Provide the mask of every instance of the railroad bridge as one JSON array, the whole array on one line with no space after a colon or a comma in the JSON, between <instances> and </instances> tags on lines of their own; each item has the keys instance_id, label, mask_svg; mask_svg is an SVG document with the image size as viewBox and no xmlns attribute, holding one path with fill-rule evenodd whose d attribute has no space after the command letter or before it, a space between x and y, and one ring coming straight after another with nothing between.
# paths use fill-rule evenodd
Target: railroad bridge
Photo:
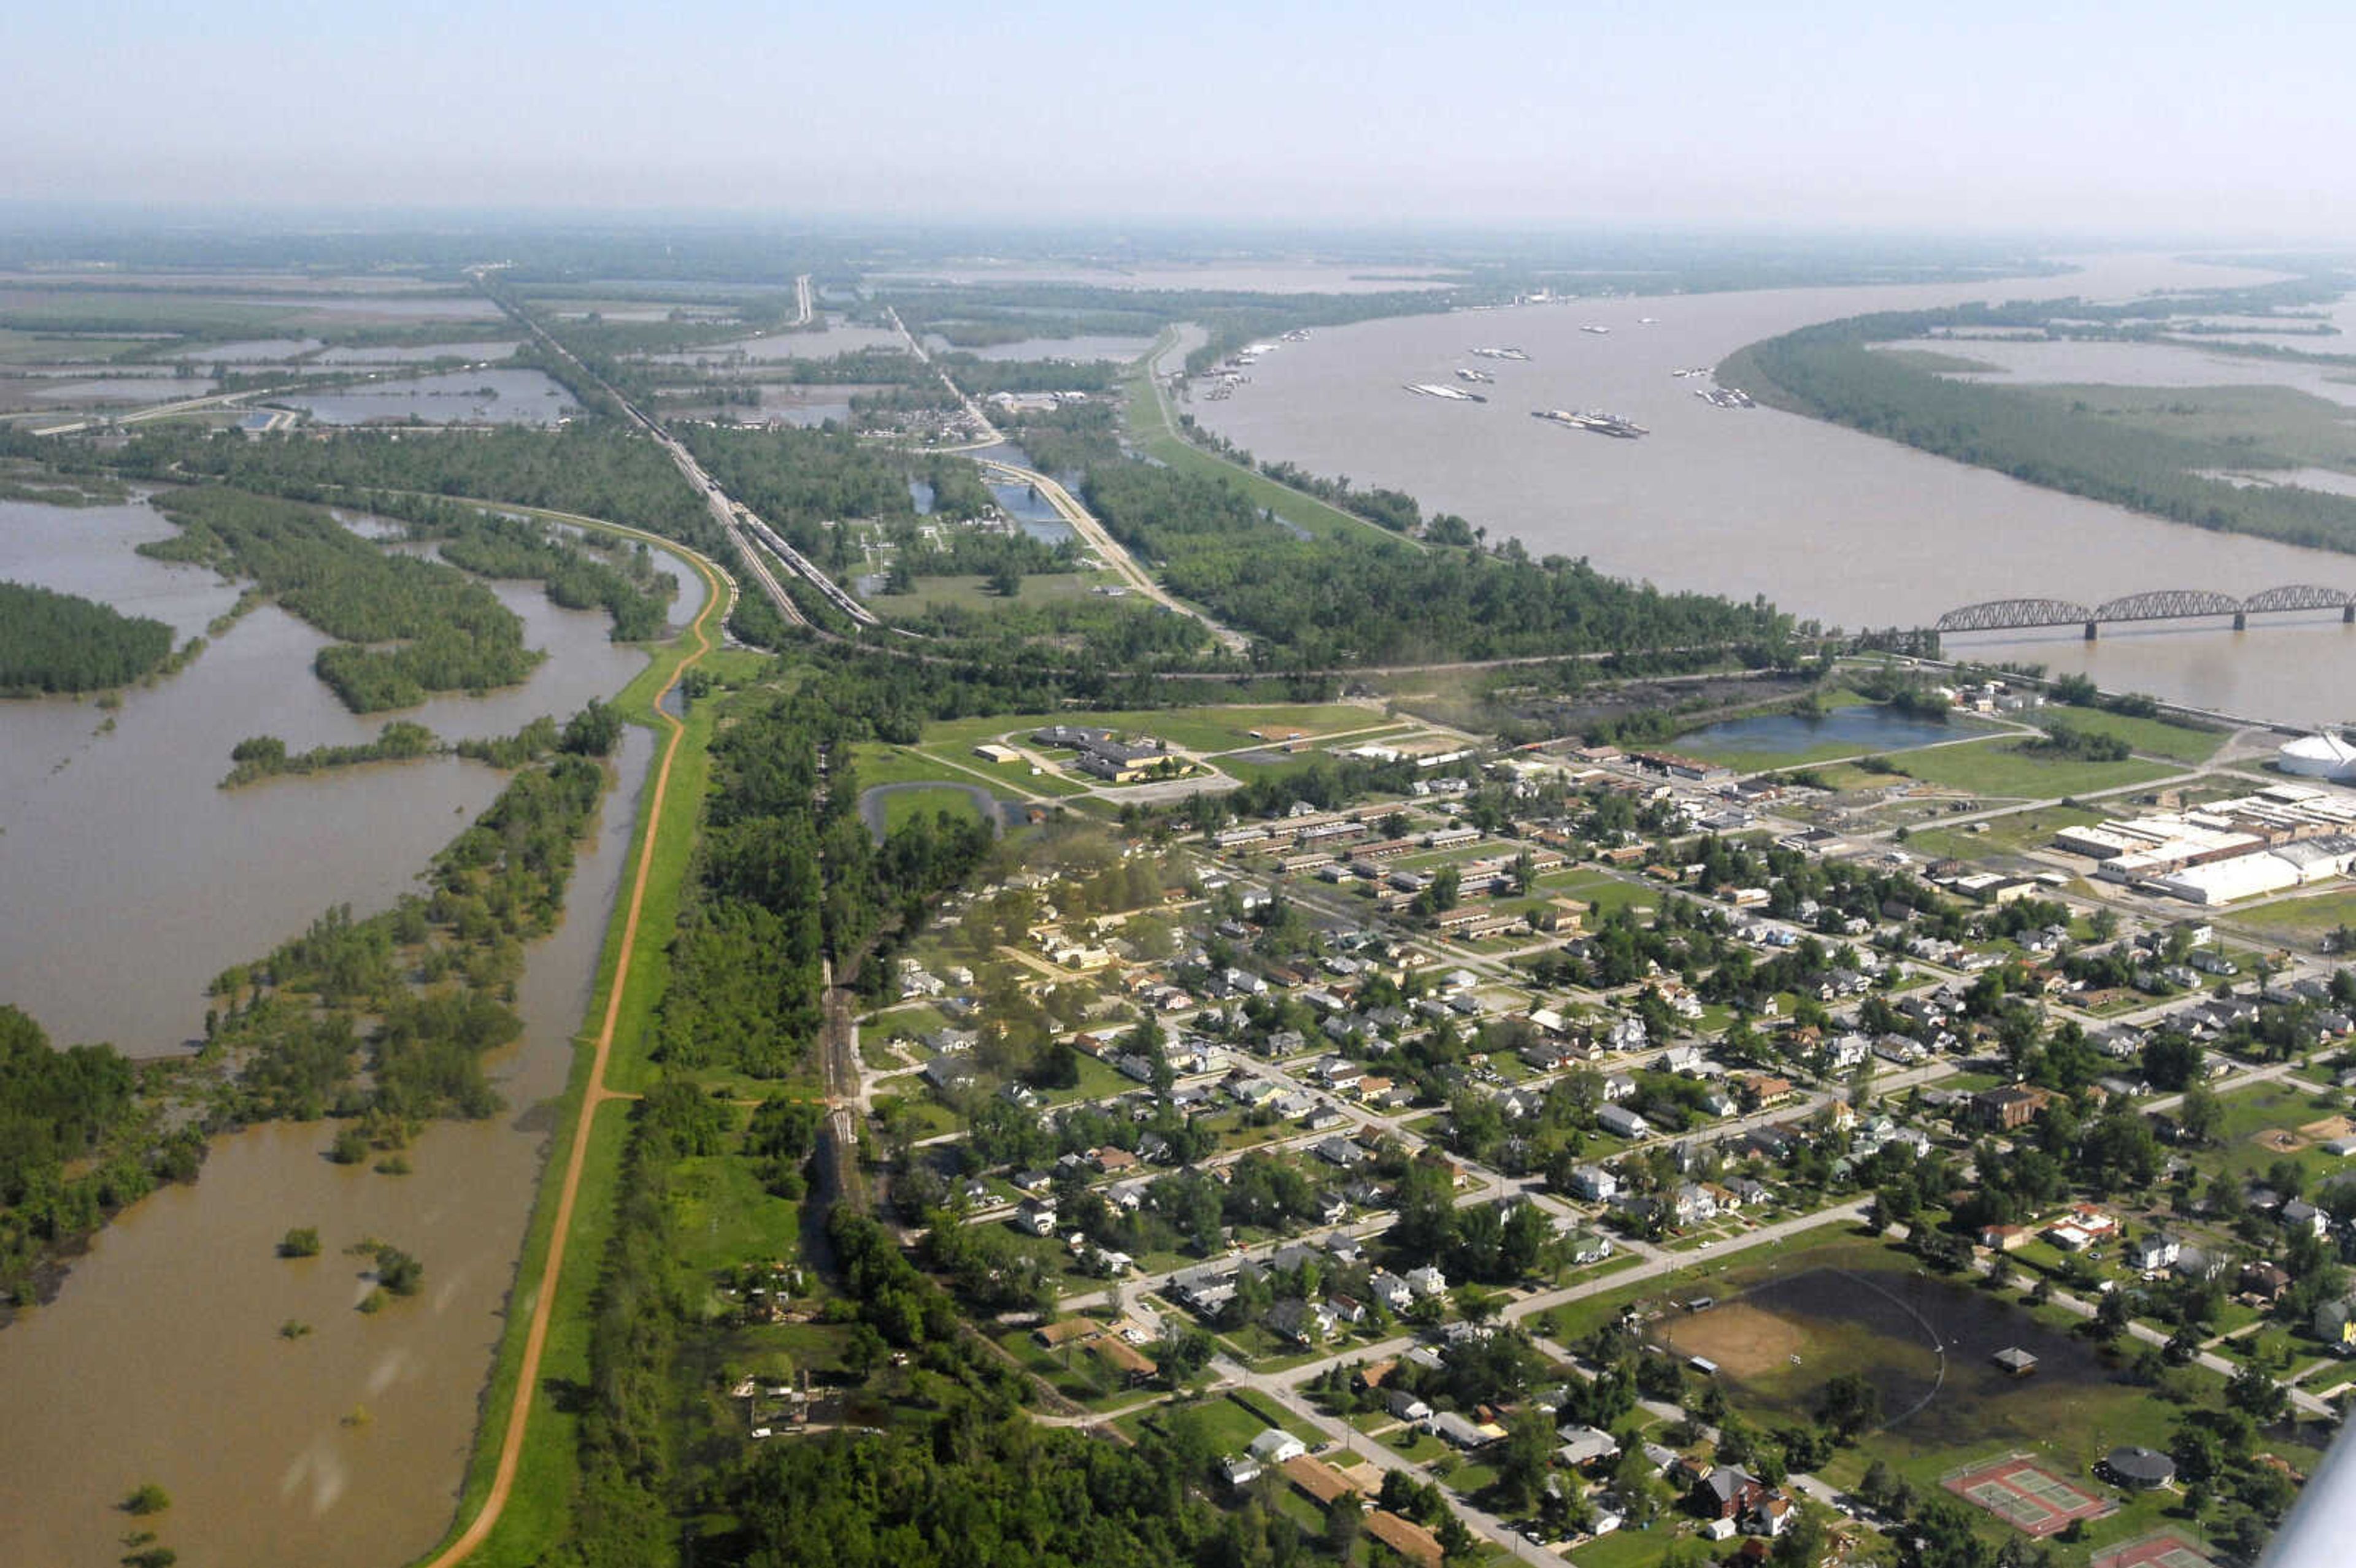
<instances>
[{"instance_id":1,"label":"railroad bridge","mask_svg":"<svg viewBox=\"0 0 2356 1568\"><path fill-rule=\"evenodd\" d=\"M2205 590L2178 589L2136 593L2092 606L2053 598L2022 598L1981 603L1951 611L1939 618L1934 629L1941 634L2082 625L2085 640L2095 641L2100 624L2231 616L2234 631L2245 630L2253 614L2338 609L2343 623L2356 624L2356 594L2341 589L2301 584L2272 588L2244 599Z\"/></svg>"}]
</instances>

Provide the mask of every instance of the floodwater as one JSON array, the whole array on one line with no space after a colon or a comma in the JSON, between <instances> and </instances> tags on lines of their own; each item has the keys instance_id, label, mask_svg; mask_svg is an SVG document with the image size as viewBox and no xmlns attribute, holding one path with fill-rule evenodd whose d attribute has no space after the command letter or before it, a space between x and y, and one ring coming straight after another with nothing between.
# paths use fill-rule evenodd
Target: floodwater
<instances>
[{"instance_id":1,"label":"floodwater","mask_svg":"<svg viewBox=\"0 0 2356 1568\"><path fill-rule=\"evenodd\" d=\"M247 735L277 734L294 750L368 741L392 717L421 721L446 740L511 733L540 714L566 715L627 683L647 656L610 641L605 613L556 608L536 582L502 582L492 590L524 620L526 643L551 655L524 684L477 697L448 694L397 714L352 715L309 670L327 637L272 605L253 610L173 680L126 693L111 732L91 700L0 702L0 889L42 889L41 895L0 897L0 997L28 1008L59 1042L107 1041L135 1056L175 1051L199 1030L205 985L226 965L261 955L337 901L366 912L389 906L456 829L497 795L502 775L479 764L444 758L218 789L233 745ZM171 535L171 525L145 507L72 509L0 502L0 577L34 581L166 621L183 640L231 604L239 591L204 569L155 562L132 553L132 544ZM684 571L676 617L696 613L701 580Z\"/></svg>"},{"instance_id":2,"label":"floodwater","mask_svg":"<svg viewBox=\"0 0 2356 1568\"><path fill-rule=\"evenodd\" d=\"M1817 1391L1837 1372L1856 1371L1869 1379L1879 1393L1884 1419L1921 1449L2007 1443L2030 1445L2051 1434L2039 1430L2055 1398L2117 1381L2097 1349L2077 1337L2047 1329L2019 1307L1987 1291L1917 1272L1817 1268L1756 1286L1737 1299L1808 1330L1812 1343L1846 1343L1840 1365L1778 1367L1746 1379L1727 1367L1721 1373L1779 1412L1810 1413ZM2015 1346L2039 1358L2030 1382L2018 1381L1992 1363L1995 1352ZM1665 1320L1665 1338L1674 1344L1679 1321L1705 1322L1707 1312L1693 1319Z\"/></svg>"},{"instance_id":3,"label":"floodwater","mask_svg":"<svg viewBox=\"0 0 2356 1568\"><path fill-rule=\"evenodd\" d=\"M1792 714L1762 716L1724 721L1677 736L1673 744L1679 747L1701 747L1715 752L1768 755L1794 754L1830 743L1854 744L1860 750L1903 750L1956 739L1971 731L1935 720L1910 717L1879 706L1858 705L1837 709L1820 716Z\"/></svg>"},{"instance_id":4,"label":"floodwater","mask_svg":"<svg viewBox=\"0 0 2356 1568\"><path fill-rule=\"evenodd\" d=\"M937 268L874 274L867 281L878 286L914 282L989 285L1079 283L1096 287L1140 290L1191 290L1287 293L1356 293L1451 287L1451 281L1426 269L1349 265L1308 261L1249 262L1104 264L999 264L983 261L954 263Z\"/></svg>"},{"instance_id":5,"label":"floodwater","mask_svg":"<svg viewBox=\"0 0 2356 1568\"><path fill-rule=\"evenodd\" d=\"M427 345L392 346L329 348L311 361L314 365L327 366L419 363L447 357L460 357L471 362L506 359L521 345L516 339L456 341Z\"/></svg>"},{"instance_id":6,"label":"floodwater","mask_svg":"<svg viewBox=\"0 0 2356 1568\"><path fill-rule=\"evenodd\" d=\"M1075 531L1044 498L1035 494L1027 483L987 482L987 486L1000 506L1028 536L1053 546L1076 537Z\"/></svg>"},{"instance_id":7,"label":"floodwater","mask_svg":"<svg viewBox=\"0 0 2356 1568\"><path fill-rule=\"evenodd\" d=\"M2212 353L2190 345L2087 341L1975 340L1958 349L1952 339L1930 338L1894 343L1885 347L1944 350L1996 367L1991 371L1941 372L1959 380L2011 385L2086 384L2139 388L2190 388L2233 386L2286 386L2340 404L2356 405L2356 385L2347 367Z\"/></svg>"},{"instance_id":8,"label":"floodwater","mask_svg":"<svg viewBox=\"0 0 2356 1568\"><path fill-rule=\"evenodd\" d=\"M1153 346L1153 337L1090 336L1066 337L1037 337L979 347L958 348L937 334L926 335L926 347L935 352L963 353L986 361L1031 360L1099 361L1129 362L1141 357Z\"/></svg>"},{"instance_id":9,"label":"floodwater","mask_svg":"<svg viewBox=\"0 0 2356 1568\"><path fill-rule=\"evenodd\" d=\"M20 1419L0 1424L0 1561L100 1568L117 1560L127 1519L112 1507L133 1486L154 1479L174 1499L155 1527L185 1565L401 1563L427 1549L451 1521L552 1120L547 1103L561 1093L589 991L654 740L635 726L626 734L594 846L581 858L560 932L530 951L518 998L527 1034L491 1065L508 1109L486 1122L430 1125L408 1151L413 1173L399 1177L325 1160L334 1123L265 1125L217 1142L198 1182L149 1198L97 1236L56 1299L0 1331L0 1381ZM402 1246L424 1264L423 1290L373 1315L359 1313L365 1264L344 1250L367 1236ZM292 1262L273 1255L277 1238L298 1224L319 1230L323 1255ZM296 1340L279 1333L290 1320L311 1329Z\"/></svg>"},{"instance_id":10,"label":"floodwater","mask_svg":"<svg viewBox=\"0 0 2356 1568\"><path fill-rule=\"evenodd\" d=\"M2051 596L2094 603L2135 592L2189 585L2240 594L2296 582L2356 585L2356 560L2174 524L2034 486L1840 427L1765 409L1720 410L1692 395L1708 378L1677 379L1675 369L1713 366L1740 347L1806 324L1866 313L2023 297L2133 298L2147 291L2264 281L2269 274L2166 258L2105 255L2067 276L1976 283L1782 290L1608 300L1388 319L1321 330L1261 359L1228 399L1185 404L1203 423L1258 455L1416 494L1429 511L1452 511L1541 552L1589 558L1600 570L1665 587L1765 597L1800 618L1854 628L1929 624L1949 609L1986 600ZM1950 642L1954 652L2039 662L2177 700L2297 723L2343 711L2356 668L2356 632L2267 621L2237 636L2207 625L2081 643L2075 632ZM1613 441L1530 418L1534 409L1611 409L1652 430L1643 440ZM1486 405L1457 405L1403 392L1402 382L1453 383L1458 366L1492 372ZM1528 362L1472 358L1470 347L1512 346L1529 353ZM1955 351L2003 353L2014 345L1974 343Z\"/></svg>"},{"instance_id":11,"label":"floodwater","mask_svg":"<svg viewBox=\"0 0 2356 1568\"><path fill-rule=\"evenodd\" d=\"M837 322L811 331L783 331L763 336L699 347L691 350L647 356L653 362L678 364L709 363L716 366L740 357L756 361L830 358L870 348L903 349L905 344L898 334L887 328L850 325Z\"/></svg>"},{"instance_id":12,"label":"floodwater","mask_svg":"<svg viewBox=\"0 0 2356 1568\"><path fill-rule=\"evenodd\" d=\"M562 1090L654 741L627 729L596 834L582 853L559 932L530 950L518 996L526 1035L489 1065L509 1108L485 1123L431 1125L408 1152L414 1173L399 1177L325 1161L332 1124L268 1125L218 1141L198 1183L145 1200L97 1236L54 1300L0 1330L0 1387L21 1419L0 1423L0 1562L101 1567L116 1562L129 1520L112 1506L142 1480L159 1482L175 1500L156 1527L184 1564L401 1563L426 1548L450 1520L551 1122L545 1103ZM308 670L317 635L269 608L254 612L162 688L128 693L111 735L90 701L0 703L0 997L26 1008L61 1042L108 1038L134 1055L168 1051L198 1029L204 980L227 963L260 955L334 901L381 909L501 785L498 773L458 761L386 765L218 791L233 740L267 730L299 746L366 737L389 716L348 716ZM192 632L236 594L208 571L144 560L129 547L171 529L145 507L66 509L0 504L0 574L89 594ZM446 737L496 733L619 689L646 656L609 644L603 613L555 610L531 583L499 587L550 658L522 688L486 699L444 698L408 712ZM354 1310L367 1286L346 1246L370 1235L404 1247L425 1264L424 1290L371 1317ZM324 1255L295 1263L272 1255L277 1236L299 1224L320 1230ZM697 613L701 582L683 567L676 618ZM312 1332L282 1339L290 1319Z\"/></svg>"},{"instance_id":13,"label":"floodwater","mask_svg":"<svg viewBox=\"0 0 2356 1568\"><path fill-rule=\"evenodd\" d=\"M559 384L541 371L527 369L469 369L442 374L404 378L363 387L288 394L270 400L306 411L320 423L352 426L375 421L406 421L413 417L427 423L524 423L546 425L580 411ZM489 389L494 395L482 397L481 389Z\"/></svg>"}]
</instances>

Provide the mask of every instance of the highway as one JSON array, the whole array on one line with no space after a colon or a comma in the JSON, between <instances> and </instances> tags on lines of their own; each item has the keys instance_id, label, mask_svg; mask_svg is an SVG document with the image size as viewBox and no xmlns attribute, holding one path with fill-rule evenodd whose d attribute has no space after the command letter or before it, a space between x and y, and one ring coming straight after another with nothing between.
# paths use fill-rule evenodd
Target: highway
<instances>
[{"instance_id":1,"label":"highway","mask_svg":"<svg viewBox=\"0 0 2356 1568\"><path fill-rule=\"evenodd\" d=\"M983 447L999 444L1005 439L973 400L954 383L948 375L933 363L931 357L916 336L908 330L894 310L886 309L894 328L901 336L908 351L921 362L934 368L943 386L956 397L975 429L969 446Z\"/></svg>"},{"instance_id":2,"label":"highway","mask_svg":"<svg viewBox=\"0 0 2356 1568\"><path fill-rule=\"evenodd\" d=\"M1003 479L1029 485L1129 588L1169 610L1199 620L1228 651L1240 654L1249 647L1246 636L1215 621L1205 613L1175 599L1157 582L1065 486L1049 475L991 458L977 458L980 466Z\"/></svg>"},{"instance_id":3,"label":"highway","mask_svg":"<svg viewBox=\"0 0 2356 1568\"><path fill-rule=\"evenodd\" d=\"M858 624L873 629L883 624L855 598L770 528L752 509L734 499L697 460L684 443L585 365L527 312L486 287L495 303L539 342L615 402L630 423L658 442L681 474L697 491L759 585L790 624L812 626L747 538L752 533L781 562Z\"/></svg>"}]
</instances>

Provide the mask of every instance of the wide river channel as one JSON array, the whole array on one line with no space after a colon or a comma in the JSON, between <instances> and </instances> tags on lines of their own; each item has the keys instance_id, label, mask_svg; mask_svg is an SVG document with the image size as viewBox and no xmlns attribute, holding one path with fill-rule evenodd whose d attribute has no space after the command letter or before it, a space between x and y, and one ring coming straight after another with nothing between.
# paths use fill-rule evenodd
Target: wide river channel
<instances>
[{"instance_id":1,"label":"wide river channel","mask_svg":"<svg viewBox=\"0 0 2356 1568\"><path fill-rule=\"evenodd\" d=\"M99 1234L51 1304L25 1311L0 1336L0 1563L112 1568L134 1521L114 1506L143 1480L163 1485L173 1506L148 1524L185 1565L400 1563L429 1548L451 1520L552 1118L584 1014L654 741L627 728L598 828L581 854L560 930L530 949L517 998L526 1034L489 1064L508 1109L486 1122L432 1124L409 1149L412 1175L332 1165L323 1157L335 1124L272 1125L216 1141L198 1182L145 1199ZM504 774L456 759L391 764L218 790L238 738L273 732L294 749L369 739L388 716L353 717L310 672L320 635L272 607L249 613L173 680L126 694L112 726L91 701L0 702L0 998L33 1014L59 1045L105 1040L134 1057L172 1053L200 1033L207 981L228 965L262 955L337 902L365 914L388 906L504 784ZM79 592L197 633L237 596L210 571L147 561L132 547L174 530L144 505L72 510L0 503L0 576ZM548 659L523 686L479 699L442 698L406 713L447 740L503 733L618 691L648 656L608 642L605 614L561 610L528 583L496 585ZM345 1247L367 1236L399 1244L425 1264L422 1293L372 1316L354 1309L367 1288ZM319 1231L321 1256L282 1262L273 1245L294 1225ZM700 609L701 581L676 561L675 624Z\"/></svg>"},{"instance_id":2,"label":"wide river channel","mask_svg":"<svg viewBox=\"0 0 2356 1568\"><path fill-rule=\"evenodd\" d=\"M2196 587L2242 595L2285 583L2356 586L2356 559L2164 522L2012 480L1847 429L1772 410L1720 410L1692 394L1708 380L1673 372L1713 366L1740 347L1808 324L1873 312L2042 296L2122 300L2158 291L2260 282L2273 275L2158 256L2104 255L2064 275L1952 284L1800 289L1597 300L1378 320L1325 330L1267 354L1226 400L1194 395L1189 412L1258 456L1402 490L1541 552L1589 557L1600 570L1670 587L1767 598L1796 616L1854 628L1924 624L1965 603L2019 597L2058 597L2091 603L2144 590ZM2337 617L2267 617L2239 635L2222 623L2107 627L2091 646L2074 630L1949 638L1951 654L2083 670L2104 685L2240 714L2305 723L2355 718L2356 635ZM1614 440L1532 419L1532 411L1609 409L1650 429L1643 440ZM1482 404L1415 396L1407 384L1455 385L1458 367L1493 373ZM1486 346L1521 348L1527 363L1471 357ZM2219 367L2219 382L2247 379L2246 361Z\"/></svg>"}]
</instances>

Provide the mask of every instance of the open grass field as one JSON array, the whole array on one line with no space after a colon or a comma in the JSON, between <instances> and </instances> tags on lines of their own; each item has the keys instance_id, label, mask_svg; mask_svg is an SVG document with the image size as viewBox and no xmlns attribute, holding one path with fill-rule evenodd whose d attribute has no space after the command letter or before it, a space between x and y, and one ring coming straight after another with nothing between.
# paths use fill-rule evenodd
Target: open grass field
<instances>
[{"instance_id":1,"label":"open grass field","mask_svg":"<svg viewBox=\"0 0 2356 1568\"><path fill-rule=\"evenodd\" d=\"M1280 728L1303 731L1310 741L1344 732L1397 729L1397 723L1378 709L1345 703L1311 704L1205 705L1165 709L1079 712L1028 719L1007 715L952 720L927 726L921 743L928 749L969 746L1010 732L1025 739L1033 730L1056 722L1103 728L1125 734L1151 734L1189 751L1211 753L1241 749L1257 750L1269 742L1250 731Z\"/></svg>"},{"instance_id":2,"label":"open grass field","mask_svg":"<svg viewBox=\"0 0 2356 1568\"><path fill-rule=\"evenodd\" d=\"M936 784L990 787L1010 796L1055 796L1079 793L1079 785L1045 774L1033 776L1027 767L1018 763L994 764L970 754L960 760L929 748L903 747L878 741L861 741L852 748L852 763L861 788L896 784Z\"/></svg>"},{"instance_id":3,"label":"open grass field","mask_svg":"<svg viewBox=\"0 0 2356 1568\"><path fill-rule=\"evenodd\" d=\"M674 1170L670 1190L679 1262L690 1275L704 1275L754 1258L791 1259L798 1252L801 1205L772 1196L759 1182L752 1161L734 1155L689 1158Z\"/></svg>"},{"instance_id":4,"label":"open grass field","mask_svg":"<svg viewBox=\"0 0 2356 1568\"><path fill-rule=\"evenodd\" d=\"M945 784L939 787L897 791L883 796L884 826L887 834L918 818L929 821L941 811L969 818L979 818L980 813L973 796L964 789Z\"/></svg>"},{"instance_id":5,"label":"open grass field","mask_svg":"<svg viewBox=\"0 0 2356 1568\"><path fill-rule=\"evenodd\" d=\"M2315 1104L2313 1095L2277 1083L2254 1085L2219 1097L2223 1115L2208 1146L2192 1156L2196 1164L2210 1171L2258 1176L2277 1161L2286 1158L2297 1165L2309 1184L2356 1169L2356 1162L2326 1154L2319 1145L2336 1135L2336 1109Z\"/></svg>"},{"instance_id":6,"label":"open grass field","mask_svg":"<svg viewBox=\"0 0 2356 1568\"><path fill-rule=\"evenodd\" d=\"M919 578L910 592L903 594L879 594L866 603L875 613L887 620L903 620L943 606L986 612L1014 606L1033 608L1057 603L1089 599L1094 585L1115 581L1109 574L1058 572L1030 574L1022 579L1017 593L1011 600L994 592L984 576L968 575Z\"/></svg>"},{"instance_id":7,"label":"open grass field","mask_svg":"<svg viewBox=\"0 0 2356 1568\"><path fill-rule=\"evenodd\" d=\"M2227 737L2222 732L2155 719L2128 716L2098 709L2063 706L2051 706L2034 711L2029 720L2045 729L2059 724L2084 732L2123 740L2137 752L2192 765L2205 763L2221 748Z\"/></svg>"},{"instance_id":8,"label":"open grass field","mask_svg":"<svg viewBox=\"0 0 2356 1568\"><path fill-rule=\"evenodd\" d=\"M1815 1382L1852 1369L1879 1378L1884 1350L1899 1339L1891 1313L1847 1334L1837 1324L1861 1287L1778 1301L1774 1285L1830 1268L1898 1294L1930 1320L1946 1351L1946 1376L1936 1396L1911 1414L1893 1405L1897 1384L1884 1390L1885 1417L1904 1414L1859 1447L1843 1449L1819 1473L1835 1487L1854 1487L1869 1457L1881 1457L1919 1488L1929 1488L1958 1467L2010 1452L2029 1456L2040 1467L2094 1494L2110 1495L2092 1476L2093 1463L2119 1443L2168 1448L2178 1417L2177 1407L2130 1382L2072 1331L2078 1319L2056 1307L2031 1308L1983 1287L1921 1281L1916 1259L1851 1232L1827 1232L1818 1240L1646 1281L1581 1300L1547 1316L1556 1339L1569 1343L1639 1301L1664 1314L1644 1325L1651 1335L1673 1334L1678 1349L1696 1328L1728 1357L1720 1372L1733 1403L1764 1425L1785 1419ZM2095 1548L2130 1540L2161 1528L2173 1497L2156 1494L2125 1499L2119 1510L2085 1527ZM2045 1360L2038 1373L2017 1381L1996 1372L1986 1360L1990 1345L2021 1342ZM1669 1303L1713 1294L1721 1305L1688 1315ZM1994 1544L2017 1533L1989 1515L1981 1532ZM1791 1329L1766 1326L1738 1307L1794 1320ZM2304 1468L2308 1451L2293 1443L2276 1448ZM2222 1386L2203 1376L2201 1400L2214 1403ZM1731 1369L1735 1362L1765 1369L1744 1379ZM1928 1356L1927 1341L1919 1338L1908 1353ZM1792 1328L1800 1334L1799 1349L1788 1349ZM1573 1562L1596 1561L1583 1550ZM1772 1359L1786 1357L1781 1375Z\"/></svg>"},{"instance_id":9,"label":"open grass field","mask_svg":"<svg viewBox=\"0 0 2356 1568\"><path fill-rule=\"evenodd\" d=\"M1913 833L1908 846L1913 852L1931 857L1975 859L1995 855L2015 855L2049 844L2054 834L2064 827L2089 825L2103 819L2104 814L2092 808L2057 805L2014 812L1986 819L1986 832L1976 832L1968 827L1933 828Z\"/></svg>"},{"instance_id":10,"label":"open grass field","mask_svg":"<svg viewBox=\"0 0 2356 1568\"><path fill-rule=\"evenodd\" d=\"M2260 933L2274 933L2299 940L2314 940L2342 925L2356 925L2356 891L2341 891L2283 900L2244 911L2228 918L2233 924Z\"/></svg>"},{"instance_id":11,"label":"open grass field","mask_svg":"<svg viewBox=\"0 0 2356 1568\"><path fill-rule=\"evenodd\" d=\"M2114 763L2091 763L2047 759L2022 752L2020 741L1998 741L1920 749L1893 754L1891 760L1918 780L1990 798L2047 800L2126 787L2160 778L2180 770L2167 763L2136 759Z\"/></svg>"},{"instance_id":12,"label":"open grass field","mask_svg":"<svg viewBox=\"0 0 2356 1568\"><path fill-rule=\"evenodd\" d=\"M0 328L0 365L103 363L150 345L144 339Z\"/></svg>"}]
</instances>

